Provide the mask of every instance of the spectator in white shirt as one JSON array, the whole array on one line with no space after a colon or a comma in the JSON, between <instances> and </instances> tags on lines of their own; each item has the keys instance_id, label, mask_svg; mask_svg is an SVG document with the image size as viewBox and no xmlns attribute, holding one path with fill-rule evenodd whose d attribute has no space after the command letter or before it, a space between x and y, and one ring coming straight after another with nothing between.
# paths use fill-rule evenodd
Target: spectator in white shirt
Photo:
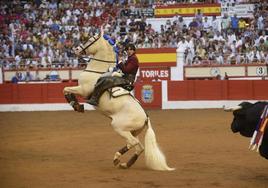
<instances>
[{"instance_id":1,"label":"spectator in white shirt","mask_svg":"<svg viewBox=\"0 0 268 188\"><path fill-rule=\"evenodd\" d=\"M227 41L228 39L227 43L229 46L234 42L232 41L236 41L236 36L234 32L230 30L227 36Z\"/></svg>"},{"instance_id":2,"label":"spectator in white shirt","mask_svg":"<svg viewBox=\"0 0 268 188\"><path fill-rule=\"evenodd\" d=\"M222 19L221 20L221 28L223 29L221 29L224 35L225 38L227 36L227 32L230 27L231 20L227 13L224 13L224 15Z\"/></svg>"},{"instance_id":3,"label":"spectator in white shirt","mask_svg":"<svg viewBox=\"0 0 268 188\"><path fill-rule=\"evenodd\" d=\"M212 27L211 23L208 19L208 17L204 17L204 21L202 22L203 30L204 31L208 32L206 31L208 31L210 27Z\"/></svg>"},{"instance_id":4,"label":"spectator in white shirt","mask_svg":"<svg viewBox=\"0 0 268 188\"><path fill-rule=\"evenodd\" d=\"M185 52L186 49L190 48L189 45L189 43L185 40L185 36L184 38L183 36L179 42L178 41L177 48L181 49L181 51Z\"/></svg>"},{"instance_id":5,"label":"spectator in white shirt","mask_svg":"<svg viewBox=\"0 0 268 188\"><path fill-rule=\"evenodd\" d=\"M214 17L213 15L212 22L211 21L213 29L214 32L219 31L220 31L220 24L215 15Z\"/></svg>"},{"instance_id":6,"label":"spectator in white shirt","mask_svg":"<svg viewBox=\"0 0 268 188\"><path fill-rule=\"evenodd\" d=\"M215 52L215 59L217 64L222 65L224 64L224 60L223 56L221 52Z\"/></svg>"},{"instance_id":7,"label":"spectator in white shirt","mask_svg":"<svg viewBox=\"0 0 268 188\"><path fill-rule=\"evenodd\" d=\"M264 19L262 15L260 15L257 20L257 27L259 31L263 30L264 28Z\"/></svg>"},{"instance_id":8,"label":"spectator in white shirt","mask_svg":"<svg viewBox=\"0 0 268 188\"><path fill-rule=\"evenodd\" d=\"M219 31L216 31L216 34L213 38L213 40L221 41L225 41L225 40Z\"/></svg>"},{"instance_id":9,"label":"spectator in white shirt","mask_svg":"<svg viewBox=\"0 0 268 188\"><path fill-rule=\"evenodd\" d=\"M255 45L251 51L250 51L248 55L248 60L249 58L250 63L256 63L260 61L261 60L261 56L259 52L260 51L258 51L256 46Z\"/></svg>"},{"instance_id":10,"label":"spectator in white shirt","mask_svg":"<svg viewBox=\"0 0 268 188\"><path fill-rule=\"evenodd\" d=\"M186 62L186 56L187 58L189 51L190 53L190 45L189 44L184 37L182 37L180 42L178 43L177 48L181 50L180 51L184 53L185 55L185 62L183 63L188 64L188 62Z\"/></svg>"}]
</instances>

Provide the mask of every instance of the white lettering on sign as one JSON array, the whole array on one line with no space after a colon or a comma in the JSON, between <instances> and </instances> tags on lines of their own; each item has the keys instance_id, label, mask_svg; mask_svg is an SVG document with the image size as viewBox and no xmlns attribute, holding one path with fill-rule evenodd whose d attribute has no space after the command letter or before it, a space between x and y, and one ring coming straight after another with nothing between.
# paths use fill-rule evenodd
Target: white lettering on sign
<instances>
[{"instance_id":1,"label":"white lettering on sign","mask_svg":"<svg viewBox=\"0 0 268 188\"><path fill-rule=\"evenodd\" d=\"M153 78L157 77L162 78L168 78L169 76L169 71L167 70L141 70L141 73L142 77L147 78Z\"/></svg>"}]
</instances>

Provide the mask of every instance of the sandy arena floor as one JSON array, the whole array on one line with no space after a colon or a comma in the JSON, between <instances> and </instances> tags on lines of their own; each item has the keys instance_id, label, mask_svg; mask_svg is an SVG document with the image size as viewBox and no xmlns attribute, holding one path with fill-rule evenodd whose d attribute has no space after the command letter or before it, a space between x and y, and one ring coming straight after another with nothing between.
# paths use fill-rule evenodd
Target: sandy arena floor
<instances>
[{"instance_id":1,"label":"sandy arena floor","mask_svg":"<svg viewBox=\"0 0 268 188\"><path fill-rule=\"evenodd\" d=\"M268 187L268 161L260 157L258 153L247 150L249 139L232 133L230 129L230 124L232 120L232 114L217 110L162 110L148 111L158 142L166 156L170 166L177 169L172 172L163 172L147 170L144 164L144 154L132 168L127 170L118 169L113 166L112 161L115 152L125 145L125 141L113 131L109 124L109 119L94 111L88 111L83 114L71 111L53 112L24 112L0 113L0 188L48 188L52 187L59 188L127 188L182 188L186 187L201 188L217 187L232 188L263 188Z\"/></svg>"}]
</instances>

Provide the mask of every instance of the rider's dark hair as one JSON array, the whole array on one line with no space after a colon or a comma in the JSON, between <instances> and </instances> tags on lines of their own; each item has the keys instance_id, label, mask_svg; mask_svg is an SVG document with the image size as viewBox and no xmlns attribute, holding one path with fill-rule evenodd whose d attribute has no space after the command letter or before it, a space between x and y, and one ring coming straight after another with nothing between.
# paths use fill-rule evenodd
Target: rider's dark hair
<instances>
[{"instance_id":1,"label":"rider's dark hair","mask_svg":"<svg viewBox=\"0 0 268 188\"><path fill-rule=\"evenodd\" d=\"M136 48L134 44L130 43L129 42L126 46L126 50L130 49L136 51Z\"/></svg>"}]
</instances>

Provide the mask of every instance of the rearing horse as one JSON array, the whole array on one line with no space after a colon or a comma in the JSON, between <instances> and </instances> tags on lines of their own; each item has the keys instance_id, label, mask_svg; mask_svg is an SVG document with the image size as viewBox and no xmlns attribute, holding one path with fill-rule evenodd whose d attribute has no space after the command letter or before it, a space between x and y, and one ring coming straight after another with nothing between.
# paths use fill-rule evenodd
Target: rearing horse
<instances>
[{"instance_id":1,"label":"rearing horse","mask_svg":"<svg viewBox=\"0 0 268 188\"><path fill-rule=\"evenodd\" d=\"M146 165L149 169L168 171L175 169L168 167L165 157L159 148L149 118L137 100L132 95L128 94L113 98L107 90L99 99L99 105L95 108L100 111L111 119L111 125L116 132L124 138L126 139L126 145L115 153L113 162L116 167L118 165L122 168L128 168L133 165L143 151L145 150L145 159ZM64 93L67 100L76 111L83 112L83 108L78 102L75 95L79 95L86 98L91 94L98 79L104 73L111 67L115 67L116 63L116 55L113 44L109 38L101 32L89 38L89 40L84 44L79 46L74 49L76 55L80 56L81 54L91 55L91 59L86 68L81 74L78 81L78 86L64 88ZM135 148L135 154L125 163L120 163L120 157L132 148ZM145 128L147 129L145 136L145 148L137 137Z\"/></svg>"}]
</instances>

